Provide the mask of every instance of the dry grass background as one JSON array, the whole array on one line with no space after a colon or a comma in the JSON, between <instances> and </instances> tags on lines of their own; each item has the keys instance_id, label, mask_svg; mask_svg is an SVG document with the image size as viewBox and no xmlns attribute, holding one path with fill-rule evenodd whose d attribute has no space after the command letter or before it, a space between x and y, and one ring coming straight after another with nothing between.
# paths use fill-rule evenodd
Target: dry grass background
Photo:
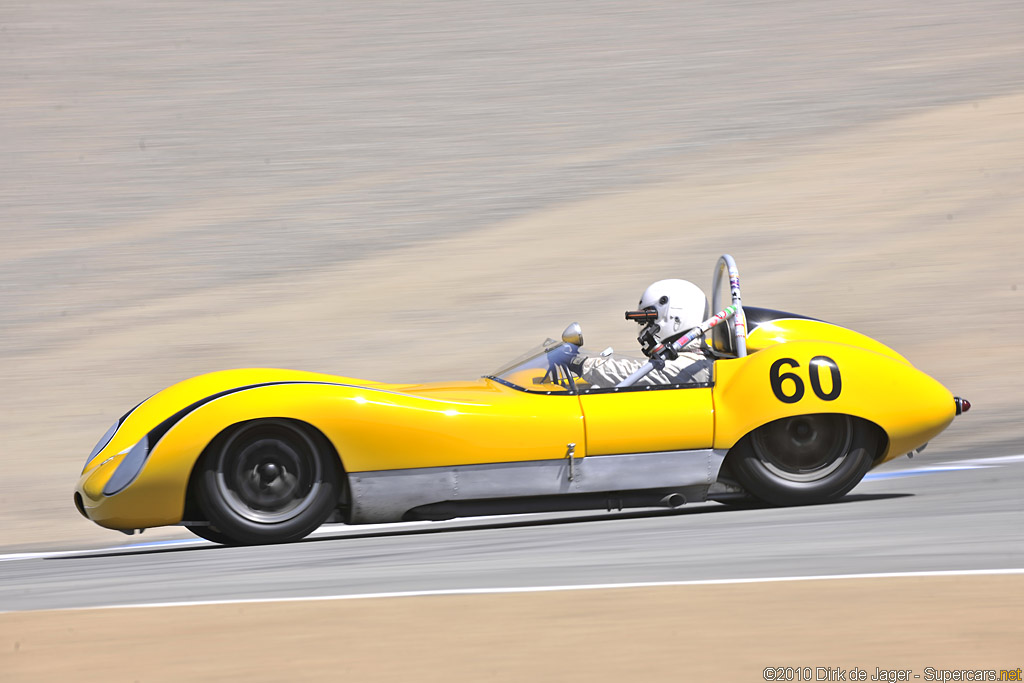
<instances>
[{"instance_id":1,"label":"dry grass background","mask_svg":"<svg viewBox=\"0 0 1024 683\"><path fill-rule=\"evenodd\" d=\"M49 340L41 349L5 356L2 416L6 473L2 486L4 542L112 540L77 517L69 496L85 453L111 418L155 390L191 375L225 367L284 366L394 381L473 377L486 372L546 336L556 336L567 322L579 319L591 346L633 349L633 331L620 317L650 280L683 275L710 289L711 269L719 253L730 251L740 264L746 303L802 312L846 325L887 342L976 406L935 443L934 450L1022 442L1018 422L1024 403L1016 375L1018 340L1024 332L1024 240L1019 229L1024 212L1024 96L1008 96L944 107L819 138L799 153L758 157L756 147L707 164L705 173L606 196L570 201L480 229L404 246L356 262L139 301L77 317L54 316L22 327L26 337ZM114 280L61 296L115 297L128 283ZM123 257L112 240L110 259Z\"/></svg>"}]
</instances>

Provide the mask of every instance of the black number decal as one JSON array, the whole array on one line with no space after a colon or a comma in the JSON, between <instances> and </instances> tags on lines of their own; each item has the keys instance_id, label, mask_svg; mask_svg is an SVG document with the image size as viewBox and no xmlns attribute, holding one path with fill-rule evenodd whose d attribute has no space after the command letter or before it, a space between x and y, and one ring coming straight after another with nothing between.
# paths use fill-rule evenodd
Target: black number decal
<instances>
[{"instance_id":1,"label":"black number decal","mask_svg":"<svg viewBox=\"0 0 1024 683\"><path fill-rule=\"evenodd\" d=\"M790 358L782 358L775 361L770 368L770 380L772 389L776 397L781 401L785 403L797 403L804 395L805 391L802 379L794 373L790 372L780 372L783 366L795 368L799 367L799 363L795 360ZM793 381L793 393L788 395L783 392L783 381L787 379Z\"/></svg>"},{"instance_id":2,"label":"black number decal","mask_svg":"<svg viewBox=\"0 0 1024 683\"><path fill-rule=\"evenodd\" d=\"M826 356L816 356L811 360L809 368L809 379L814 394L823 401L831 401L836 399L840 396L842 388L841 375L838 366L834 360ZM772 390L775 396L781 401L788 404L795 403L801 400L806 392L803 380L793 372L781 372L784 367L799 368L800 364L793 358L780 358L773 363L770 369L770 381ZM831 377L831 389L826 393L822 387L820 374L822 367L828 367ZM792 393L788 394L783 391L783 380L788 380L792 382Z\"/></svg>"},{"instance_id":3,"label":"black number decal","mask_svg":"<svg viewBox=\"0 0 1024 683\"><path fill-rule=\"evenodd\" d=\"M816 356L810 361L809 375L811 386L816 396L822 400L827 401L832 401L839 397L842 387L840 371L835 361L827 356ZM821 385L820 374L822 367L828 367L830 371L832 388L828 393L824 392Z\"/></svg>"}]
</instances>

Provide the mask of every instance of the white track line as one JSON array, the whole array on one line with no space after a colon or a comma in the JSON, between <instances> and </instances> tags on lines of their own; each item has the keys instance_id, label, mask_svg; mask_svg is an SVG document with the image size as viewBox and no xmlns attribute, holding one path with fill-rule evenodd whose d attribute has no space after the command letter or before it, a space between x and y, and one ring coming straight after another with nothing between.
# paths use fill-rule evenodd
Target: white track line
<instances>
[{"instance_id":1,"label":"white track line","mask_svg":"<svg viewBox=\"0 0 1024 683\"><path fill-rule=\"evenodd\" d=\"M146 543L87 549L74 550L30 552L0 555L0 562L50 558L98 555L112 552L144 550L149 548L170 547L182 547L206 545L214 545L207 541L199 539L183 539L179 540L158 541Z\"/></svg>"},{"instance_id":2,"label":"white track line","mask_svg":"<svg viewBox=\"0 0 1024 683\"><path fill-rule=\"evenodd\" d=\"M1002 456L952 461L956 464L1000 465L1010 463L1019 463L1024 462L1024 454Z\"/></svg>"},{"instance_id":3,"label":"white track line","mask_svg":"<svg viewBox=\"0 0 1024 683\"><path fill-rule=\"evenodd\" d=\"M862 481L872 481L945 472L994 468L1006 465L1024 462L1024 454L972 459L965 459L901 469L887 469L869 472Z\"/></svg>"},{"instance_id":4,"label":"white track line","mask_svg":"<svg viewBox=\"0 0 1024 683\"><path fill-rule=\"evenodd\" d=\"M107 547L71 550L29 552L0 555L0 562L75 556L87 557L123 551L140 551L149 549L194 547L209 546L220 546L204 539L192 538L190 539L171 539ZM535 516L526 514L504 515L465 517L450 520L432 521L415 521L358 525L357 527L341 524L327 524L313 531L308 537L336 534L340 528L357 529L360 534L397 529L404 529L429 526L434 529L447 525L466 522L496 520L506 521L521 518Z\"/></svg>"},{"instance_id":5,"label":"white track line","mask_svg":"<svg viewBox=\"0 0 1024 683\"><path fill-rule=\"evenodd\" d=\"M236 599L128 604L114 604L89 607L61 608L50 610L25 610L30 611L77 611L107 609L127 609L252 604L265 604L299 602L314 602L436 596L508 594L642 588L775 583L809 581L858 580L868 579L1024 575L1024 568L990 569L828 575L743 578L677 581L591 584L518 587L500 587L465 589L448 589L413 591L268 598Z\"/></svg>"},{"instance_id":6,"label":"white track line","mask_svg":"<svg viewBox=\"0 0 1024 683\"><path fill-rule=\"evenodd\" d=\"M1011 464L1024 462L1024 454L959 460L913 468L886 470L879 472L868 472L863 481L873 481L943 472L990 468ZM148 548L217 545L201 539L178 539L87 549L17 553L0 555L0 562L75 556L87 556L122 551L144 550ZM447 523L457 523L495 519L508 520L536 515L502 515L459 518L455 520L402 522L377 524L359 525L360 532L371 532L380 530L408 528L419 526L429 526L436 528ZM338 532L338 525L326 525L309 534L313 536L324 535Z\"/></svg>"}]
</instances>

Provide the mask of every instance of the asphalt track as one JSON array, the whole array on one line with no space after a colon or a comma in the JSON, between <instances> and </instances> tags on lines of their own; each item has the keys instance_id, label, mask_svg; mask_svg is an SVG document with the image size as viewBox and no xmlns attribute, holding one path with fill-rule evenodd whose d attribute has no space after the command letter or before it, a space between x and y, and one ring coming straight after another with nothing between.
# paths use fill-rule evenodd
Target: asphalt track
<instances>
[{"instance_id":1,"label":"asphalt track","mask_svg":"<svg viewBox=\"0 0 1024 683\"><path fill-rule=\"evenodd\" d=\"M1024 484L1024 456L1007 444L985 453L951 453L900 460L875 471L842 502L831 505L782 509L734 509L713 503L666 510L524 516L358 527L326 526L301 543L279 546L228 548L201 541L167 541L100 548L0 555L0 611L297 598L763 578L1024 569L1024 504L1019 493Z\"/></svg>"}]
</instances>

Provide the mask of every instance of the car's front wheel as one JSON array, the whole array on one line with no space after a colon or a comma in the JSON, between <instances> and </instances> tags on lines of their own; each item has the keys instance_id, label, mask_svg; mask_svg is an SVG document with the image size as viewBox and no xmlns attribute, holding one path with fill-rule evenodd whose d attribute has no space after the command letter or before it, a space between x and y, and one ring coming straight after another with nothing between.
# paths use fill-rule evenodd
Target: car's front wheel
<instances>
[{"instance_id":1,"label":"car's front wheel","mask_svg":"<svg viewBox=\"0 0 1024 683\"><path fill-rule=\"evenodd\" d=\"M874 425L847 415L822 413L788 417L763 425L742 439L735 448L730 460L730 468L737 480L750 494L767 503L784 506L830 502L842 497L861 481L876 457L879 440Z\"/></svg>"},{"instance_id":2,"label":"car's front wheel","mask_svg":"<svg viewBox=\"0 0 1024 683\"><path fill-rule=\"evenodd\" d=\"M202 531L212 531L216 541L245 545L289 542L301 539L325 522L336 506L339 490L337 470L328 445L320 434L299 422L282 419L265 419L242 423L230 429L215 440L204 456L196 483L198 504L211 526Z\"/></svg>"}]
</instances>

